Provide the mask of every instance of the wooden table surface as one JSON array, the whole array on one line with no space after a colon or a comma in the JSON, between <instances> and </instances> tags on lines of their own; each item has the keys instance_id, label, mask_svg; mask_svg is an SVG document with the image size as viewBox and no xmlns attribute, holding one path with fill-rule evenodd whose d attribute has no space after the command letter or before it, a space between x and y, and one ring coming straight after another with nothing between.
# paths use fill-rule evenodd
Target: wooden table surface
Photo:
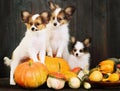
<instances>
[{"instance_id":1,"label":"wooden table surface","mask_svg":"<svg viewBox=\"0 0 120 91\"><path fill-rule=\"evenodd\" d=\"M35 89L26 89L21 87L17 85L13 86L9 85L9 78L0 78L0 91L54 91L54 90L47 87L46 84ZM120 91L120 86L114 87L92 87L92 88L88 90L83 88L83 87L78 88L80 89L72 89L69 87L65 85L66 86L62 89L57 91Z\"/></svg>"}]
</instances>

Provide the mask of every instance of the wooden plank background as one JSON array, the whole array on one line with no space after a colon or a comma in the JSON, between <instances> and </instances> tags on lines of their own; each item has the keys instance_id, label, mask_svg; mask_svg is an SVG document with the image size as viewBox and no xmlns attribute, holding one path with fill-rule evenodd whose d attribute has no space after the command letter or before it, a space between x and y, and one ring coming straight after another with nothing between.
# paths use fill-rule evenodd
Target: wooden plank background
<instances>
[{"instance_id":1,"label":"wooden plank background","mask_svg":"<svg viewBox=\"0 0 120 91\"><path fill-rule=\"evenodd\" d=\"M92 37L92 43L90 48L91 56L91 68L96 66L98 63L100 61L110 57L120 57L120 35L119 37L120 31L120 0L51 0L54 2L58 3L61 7L65 7L69 5L73 5L76 7L76 11L70 23L70 35L76 36L77 39L81 41L82 40L87 37ZM0 77L8 77L9 75L9 67L6 67L3 62L3 57L6 56L11 57L12 52L16 47L24 35L25 30L25 26L21 21L20 12L23 10L27 10L33 13L39 13L45 10L49 10L48 5L48 1L50 0L0 0L0 16L1 20L0 25Z\"/></svg>"}]
</instances>

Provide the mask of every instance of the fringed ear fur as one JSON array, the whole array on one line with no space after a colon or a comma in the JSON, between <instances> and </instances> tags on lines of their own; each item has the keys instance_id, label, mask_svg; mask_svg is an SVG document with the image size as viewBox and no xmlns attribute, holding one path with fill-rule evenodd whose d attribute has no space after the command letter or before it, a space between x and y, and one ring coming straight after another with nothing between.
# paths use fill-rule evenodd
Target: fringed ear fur
<instances>
[{"instance_id":1,"label":"fringed ear fur","mask_svg":"<svg viewBox=\"0 0 120 91\"><path fill-rule=\"evenodd\" d=\"M75 7L73 6L69 6L64 9L64 10L67 18L70 19L71 19L73 14L75 11Z\"/></svg>"},{"instance_id":2,"label":"fringed ear fur","mask_svg":"<svg viewBox=\"0 0 120 91\"><path fill-rule=\"evenodd\" d=\"M46 11L45 11L40 14L44 23L47 24L48 24L48 23L50 19L50 13Z\"/></svg>"},{"instance_id":3,"label":"fringed ear fur","mask_svg":"<svg viewBox=\"0 0 120 91\"><path fill-rule=\"evenodd\" d=\"M86 47L89 47L91 44L91 38L86 38L83 42Z\"/></svg>"},{"instance_id":4,"label":"fringed ear fur","mask_svg":"<svg viewBox=\"0 0 120 91\"><path fill-rule=\"evenodd\" d=\"M29 21L28 20L31 14L27 11L22 11L21 14L22 21L25 23Z\"/></svg>"},{"instance_id":5,"label":"fringed ear fur","mask_svg":"<svg viewBox=\"0 0 120 91\"><path fill-rule=\"evenodd\" d=\"M70 41L73 45L76 41L76 38L73 36L71 36Z\"/></svg>"},{"instance_id":6,"label":"fringed ear fur","mask_svg":"<svg viewBox=\"0 0 120 91\"><path fill-rule=\"evenodd\" d=\"M59 5L56 4L51 1L49 1L48 4L51 10L53 11L57 8L59 8Z\"/></svg>"}]
</instances>

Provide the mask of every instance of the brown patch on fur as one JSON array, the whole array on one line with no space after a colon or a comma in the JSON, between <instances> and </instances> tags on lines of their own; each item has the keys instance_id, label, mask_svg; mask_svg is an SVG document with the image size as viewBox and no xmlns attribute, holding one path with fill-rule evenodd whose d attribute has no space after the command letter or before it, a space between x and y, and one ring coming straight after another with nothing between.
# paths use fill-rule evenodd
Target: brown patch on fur
<instances>
[{"instance_id":1,"label":"brown patch on fur","mask_svg":"<svg viewBox=\"0 0 120 91\"><path fill-rule=\"evenodd\" d=\"M54 22L54 19L57 18L57 20L60 24L61 25L68 23L70 21L75 10L75 8L71 6L69 6L59 12L57 16L56 16L54 11L52 11L51 20L51 22Z\"/></svg>"},{"instance_id":2,"label":"brown patch on fur","mask_svg":"<svg viewBox=\"0 0 120 91\"><path fill-rule=\"evenodd\" d=\"M60 11L57 17L58 22L60 22L60 24L64 24L68 23L68 21L66 17L65 13L62 9L62 11Z\"/></svg>"},{"instance_id":3,"label":"brown patch on fur","mask_svg":"<svg viewBox=\"0 0 120 91\"><path fill-rule=\"evenodd\" d=\"M50 21L53 22L55 18L56 17L54 13L52 13L51 16Z\"/></svg>"},{"instance_id":4,"label":"brown patch on fur","mask_svg":"<svg viewBox=\"0 0 120 91\"><path fill-rule=\"evenodd\" d=\"M49 12L45 11L41 13L40 13L38 17L37 16L35 20L32 19L33 14L32 16L28 11L22 11L21 13L21 17L26 26L28 30L31 30L31 28L33 32L35 30L36 31L44 29L46 26L46 24L48 24L50 19L50 15L51 16ZM34 27L31 27L32 26ZM34 30L34 28L35 28L35 29Z\"/></svg>"},{"instance_id":5,"label":"brown patch on fur","mask_svg":"<svg viewBox=\"0 0 120 91\"><path fill-rule=\"evenodd\" d=\"M62 9L57 16L53 13L55 12L52 13L51 18L51 22L54 22L54 19L57 18L57 20L60 24L61 25L68 23L68 21L66 17L65 13Z\"/></svg>"},{"instance_id":6,"label":"brown patch on fur","mask_svg":"<svg viewBox=\"0 0 120 91\"><path fill-rule=\"evenodd\" d=\"M32 25L33 25L37 28L39 29L37 30L41 30L45 28L45 25L42 20L40 16L38 17L37 17L33 22L32 17L30 17L28 23L26 23L28 29L30 30Z\"/></svg>"}]
</instances>

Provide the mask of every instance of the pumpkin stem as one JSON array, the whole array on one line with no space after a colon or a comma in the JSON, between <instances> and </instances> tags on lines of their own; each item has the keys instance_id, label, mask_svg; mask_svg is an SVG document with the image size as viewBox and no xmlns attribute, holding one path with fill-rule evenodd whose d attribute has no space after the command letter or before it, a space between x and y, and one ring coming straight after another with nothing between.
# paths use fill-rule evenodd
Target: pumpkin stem
<instances>
[{"instance_id":1,"label":"pumpkin stem","mask_svg":"<svg viewBox=\"0 0 120 91\"><path fill-rule=\"evenodd\" d=\"M29 64L29 66L32 66L32 61L30 61Z\"/></svg>"},{"instance_id":2,"label":"pumpkin stem","mask_svg":"<svg viewBox=\"0 0 120 91\"><path fill-rule=\"evenodd\" d=\"M59 69L58 67L58 72L60 72L61 67L60 63L58 63Z\"/></svg>"}]
</instances>

